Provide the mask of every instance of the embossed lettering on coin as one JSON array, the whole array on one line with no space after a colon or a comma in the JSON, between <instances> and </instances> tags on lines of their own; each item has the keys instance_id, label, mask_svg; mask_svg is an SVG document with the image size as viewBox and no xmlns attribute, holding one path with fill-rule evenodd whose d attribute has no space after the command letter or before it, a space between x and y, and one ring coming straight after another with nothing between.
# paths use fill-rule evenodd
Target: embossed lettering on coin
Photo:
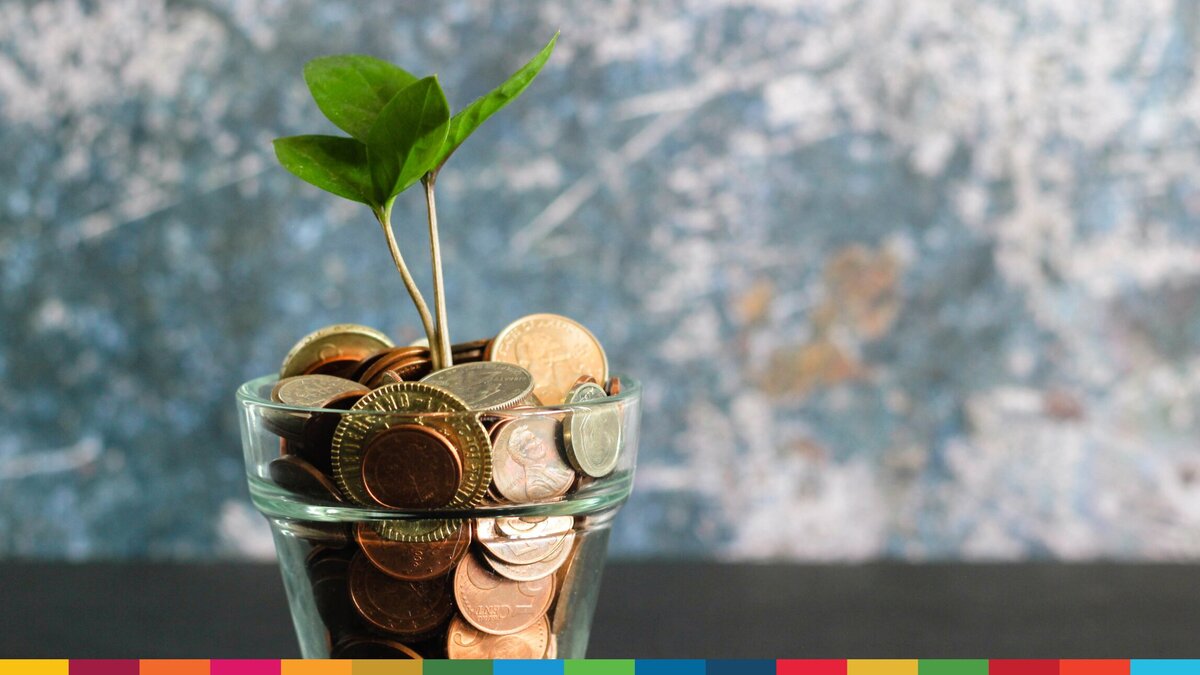
<instances>
[{"instance_id":1,"label":"embossed lettering on coin","mask_svg":"<svg viewBox=\"0 0 1200 675\"><path fill-rule=\"evenodd\" d=\"M476 538L487 553L502 561L517 565L526 565L544 560L553 555L571 530L573 519L569 516L540 521L541 530L534 533L528 533L523 536L510 536L498 530L497 519L481 518L475 521ZM556 526L560 525L565 517L567 527L558 531L549 531L546 523L551 522Z\"/></svg>"},{"instance_id":2,"label":"embossed lettering on coin","mask_svg":"<svg viewBox=\"0 0 1200 675\"><path fill-rule=\"evenodd\" d=\"M545 657L550 647L551 638L548 621L543 617L529 627L517 633L499 636L489 634L479 630L459 616L455 616L451 621L447 635L447 656L452 659L474 659L485 660L508 659L540 659Z\"/></svg>"},{"instance_id":3,"label":"embossed lettering on coin","mask_svg":"<svg viewBox=\"0 0 1200 675\"><path fill-rule=\"evenodd\" d=\"M562 458L558 448L557 434L559 423L552 416L539 415L521 417L507 421L498 429L493 447L493 478L496 488L504 498L516 503L545 500L561 496L569 490L575 479L575 473Z\"/></svg>"},{"instance_id":4,"label":"embossed lettering on coin","mask_svg":"<svg viewBox=\"0 0 1200 675\"><path fill-rule=\"evenodd\" d=\"M471 541L470 526L466 521L457 521L461 524L450 536L442 540L427 542L412 542L394 541L381 536L369 523L361 522L356 525L356 538L363 552L381 571L400 579L418 581L430 579L444 575L451 571L469 547Z\"/></svg>"},{"instance_id":5,"label":"embossed lettering on coin","mask_svg":"<svg viewBox=\"0 0 1200 675\"><path fill-rule=\"evenodd\" d=\"M488 569L472 555L466 555L459 564L454 577L454 595L463 616L470 624L483 631L495 635L505 635L519 632L529 627L544 616L552 601L554 593L553 577L547 577L534 581L520 582L507 579Z\"/></svg>"},{"instance_id":6,"label":"embossed lettering on coin","mask_svg":"<svg viewBox=\"0 0 1200 675\"><path fill-rule=\"evenodd\" d=\"M570 556L576 535L572 530L557 539L551 540L553 545L544 559L526 564L516 564L498 559L492 553L491 549L485 549L484 558L490 567L502 576L515 581L531 581L549 576L559 569Z\"/></svg>"},{"instance_id":7,"label":"embossed lettering on coin","mask_svg":"<svg viewBox=\"0 0 1200 675\"><path fill-rule=\"evenodd\" d=\"M603 382L607 377L607 360L601 344L585 327L568 318L553 314L534 314L519 319L502 330L489 346L485 358L492 361L499 361L517 364L529 370L535 381L534 395L545 405L557 405L563 402L568 391L578 378L586 375Z\"/></svg>"}]
</instances>

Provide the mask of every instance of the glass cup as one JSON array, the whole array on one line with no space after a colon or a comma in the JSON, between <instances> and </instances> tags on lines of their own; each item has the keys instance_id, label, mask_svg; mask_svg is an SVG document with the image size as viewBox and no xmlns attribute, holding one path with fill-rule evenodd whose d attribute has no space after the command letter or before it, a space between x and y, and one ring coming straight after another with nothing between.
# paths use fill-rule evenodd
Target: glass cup
<instances>
[{"instance_id":1,"label":"glass cup","mask_svg":"<svg viewBox=\"0 0 1200 675\"><path fill-rule=\"evenodd\" d=\"M288 407L270 399L276 376L247 381L237 392L247 476L252 500L270 522L291 613L304 658L584 658L612 520L630 492L637 455L641 386L622 376L619 394L578 403L483 412L396 412ZM435 498L439 491L468 507L429 509L393 508L411 497Z\"/></svg>"}]
</instances>

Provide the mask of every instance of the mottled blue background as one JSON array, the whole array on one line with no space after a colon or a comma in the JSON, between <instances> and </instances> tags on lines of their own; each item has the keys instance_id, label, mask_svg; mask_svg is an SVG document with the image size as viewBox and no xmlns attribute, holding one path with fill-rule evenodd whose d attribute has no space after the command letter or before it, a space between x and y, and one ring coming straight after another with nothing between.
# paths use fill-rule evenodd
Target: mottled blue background
<instances>
[{"instance_id":1,"label":"mottled blue background","mask_svg":"<svg viewBox=\"0 0 1200 675\"><path fill-rule=\"evenodd\" d=\"M0 4L0 556L119 557L270 556L265 524L251 509L244 484L232 393L238 382L273 369L295 338L328 322L375 324L403 341L418 337L416 320L368 211L303 185L273 163L271 137L328 130L299 77L302 62L321 53L368 52L440 77L456 109L491 87L562 29L558 52L525 97L493 119L456 154L438 184L453 337L487 337L521 314L548 310L581 319L604 341L614 366L647 381L642 460L636 491L614 533L614 554L735 558L1171 558L1200 556L1200 229L1200 84L1196 76L1200 7L1186 0L992 2L945 0L517 3L69 0ZM421 251L421 201L407 193L396 207L403 239ZM418 276L429 278L423 254L411 253Z\"/></svg>"}]
</instances>

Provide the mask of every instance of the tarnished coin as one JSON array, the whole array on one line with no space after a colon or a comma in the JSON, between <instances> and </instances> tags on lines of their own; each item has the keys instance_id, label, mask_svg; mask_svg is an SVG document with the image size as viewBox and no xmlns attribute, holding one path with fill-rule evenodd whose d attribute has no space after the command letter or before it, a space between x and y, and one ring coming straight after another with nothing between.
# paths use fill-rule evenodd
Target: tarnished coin
<instances>
[{"instance_id":1,"label":"tarnished coin","mask_svg":"<svg viewBox=\"0 0 1200 675\"><path fill-rule=\"evenodd\" d=\"M471 530L467 521L460 521L460 527L446 539L429 542L403 542L386 539L366 522L356 525L355 536L365 556L378 568L389 575L403 580L422 581L445 575L451 571L471 544Z\"/></svg>"},{"instance_id":2,"label":"tarnished coin","mask_svg":"<svg viewBox=\"0 0 1200 675\"><path fill-rule=\"evenodd\" d=\"M548 577L533 581L519 582L504 578L487 568L472 555L466 555L460 562L456 570L454 580L454 596L464 619L476 628L493 635L505 635L517 633L531 626L545 615L553 599L554 591L553 577Z\"/></svg>"},{"instance_id":3,"label":"tarnished coin","mask_svg":"<svg viewBox=\"0 0 1200 675\"><path fill-rule=\"evenodd\" d=\"M322 408L328 402L354 395L366 395L370 390L356 381L334 376L314 374L294 376L279 380L272 390L272 400L288 406L303 408Z\"/></svg>"},{"instance_id":4,"label":"tarnished coin","mask_svg":"<svg viewBox=\"0 0 1200 675\"><path fill-rule=\"evenodd\" d=\"M330 657L334 659L403 659L422 660L421 655L409 647L399 642L372 636L352 636L338 642L331 650Z\"/></svg>"},{"instance_id":5,"label":"tarnished coin","mask_svg":"<svg viewBox=\"0 0 1200 675\"><path fill-rule=\"evenodd\" d=\"M421 381L442 387L465 401L472 410L486 411L510 408L519 404L534 391L534 382L532 374L520 366L509 363L494 361L466 363L435 371L424 377Z\"/></svg>"},{"instance_id":6,"label":"tarnished coin","mask_svg":"<svg viewBox=\"0 0 1200 675\"><path fill-rule=\"evenodd\" d=\"M280 372L280 379L302 374L316 364L340 358L360 360L380 351L391 348L393 344L389 338L379 331L369 327L353 324L337 324L322 328L305 336L292 347L285 357Z\"/></svg>"},{"instance_id":7,"label":"tarnished coin","mask_svg":"<svg viewBox=\"0 0 1200 675\"><path fill-rule=\"evenodd\" d=\"M350 414L343 416L334 433L331 450L335 481L350 500L365 505L376 503L364 484L363 462L365 449L370 438L387 429L403 424L416 424L431 428L445 437L458 453L462 475L453 498L445 506L452 508L475 506L484 499L491 476L491 452L488 434L476 416L468 414L466 405L461 399L435 386L417 382L403 382L384 386L372 391L355 404ZM436 532L432 539L444 538L451 530ZM357 411L379 411L375 415ZM426 415L422 413L448 413L437 415Z\"/></svg>"},{"instance_id":8,"label":"tarnished coin","mask_svg":"<svg viewBox=\"0 0 1200 675\"><path fill-rule=\"evenodd\" d=\"M487 348L485 359L517 364L531 371L535 381L534 393L541 402L547 405L557 405L563 402L570 387L580 376L588 375L600 382L606 380L608 368L606 356L598 340L583 326L568 318L553 314L534 314L519 319L502 330Z\"/></svg>"},{"instance_id":9,"label":"tarnished coin","mask_svg":"<svg viewBox=\"0 0 1200 675\"><path fill-rule=\"evenodd\" d=\"M453 611L453 598L446 580L408 581L394 578L377 569L366 556L360 553L350 562L349 575L350 597L359 615L375 628L389 633L408 636L427 634L442 625Z\"/></svg>"},{"instance_id":10,"label":"tarnished coin","mask_svg":"<svg viewBox=\"0 0 1200 675\"><path fill-rule=\"evenodd\" d=\"M508 635L492 635L479 630L459 616L455 616L451 621L447 634L447 656L451 659L475 659L484 660L507 659L535 659L548 658L547 653L551 644L551 636L548 622L544 616L531 626L519 632Z\"/></svg>"},{"instance_id":11,"label":"tarnished coin","mask_svg":"<svg viewBox=\"0 0 1200 675\"><path fill-rule=\"evenodd\" d=\"M272 460L268 466L268 472L273 482L281 488L305 497L320 501L341 502L342 498L336 485L310 463L294 455L288 455Z\"/></svg>"},{"instance_id":12,"label":"tarnished coin","mask_svg":"<svg viewBox=\"0 0 1200 675\"><path fill-rule=\"evenodd\" d=\"M575 469L588 476L599 478L612 472L618 462L622 441L621 417L619 410L612 403L583 407L569 413L562 427L562 440L568 458ZM566 401L568 405L598 400L608 397L603 388L593 382L575 386L569 393Z\"/></svg>"},{"instance_id":13,"label":"tarnished coin","mask_svg":"<svg viewBox=\"0 0 1200 675\"><path fill-rule=\"evenodd\" d=\"M569 523L565 530L557 532L546 532L545 520L540 523L542 529L536 534L514 537L507 536L497 530L497 519L482 518L475 521L475 529L476 539L490 556L507 563L518 565L526 565L539 562L553 556L568 534L574 536ZM569 516L565 518L570 523L574 520Z\"/></svg>"},{"instance_id":14,"label":"tarnished coin","mask_svg":"<svg viewBox=\"0 0 1200 675\"><path fill-rule=\"evenodd\" d=\"M562 458L558 448L558 420L546 415L533 415L507 420L494 430L495 440L493 447L493 480L497 490L506 499L516 504L555 498L566 494L577 476Z\"/></svg>"},{"instance_id":15,"label":"tarnished coin","mask_svg":"<svg viewBox=\"0 0 1200 675\"><path fill-rule=\"evenodd\" d=\"M526 564L516 564L499 559L493 555L491 549L485 549L484 558L491 568L502 576L511 580L526 582L548 577L558 570L570 556L576 535L572 530L563 535L556 539L549 540L553 545L549 550L546 559Z\"/></svg>"},{"instance_id":16,"label":"tarnished coin","mask_svg":"<svg viewBox=\"0 0 1200 675\"><path fill-rule=\"evenodd\" d=\"M447 505L456 495L462 475L462 465L457 451L447 438L435 429L417 424L400 424L379 431L366 439L361 461L362 481L367 492L378 504L396 509L423 508L437 508Z\"/></svg>"}]
</instances>

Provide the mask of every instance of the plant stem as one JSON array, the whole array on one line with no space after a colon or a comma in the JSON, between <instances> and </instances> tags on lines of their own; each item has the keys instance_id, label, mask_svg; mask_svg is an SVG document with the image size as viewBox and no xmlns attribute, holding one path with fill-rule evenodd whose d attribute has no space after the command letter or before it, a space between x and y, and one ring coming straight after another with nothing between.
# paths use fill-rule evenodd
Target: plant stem
<instances>
[{"instance_id":1,"label":"plant stem","mask_svg":"<svg viewBox=\"0 0 1200 675\"><path fill-rule=\"evenodd\" d=\"M419 314L427 339L431 346L431 360L437 365L436 352L432 347L436 338L435 328L428 307L405 262L396 242L390 219L391 203L380 209L375 209L374 213L384 232L393 261L402 278L404 284Z\"/></svg>"},{"instance_id":2,"label":"plant stem","mask_svg":"<svg viewBox=\"0 0 1200 675\"><path fill-rule=\"evenodd\" d=\"M434 290L434 307L436 315L436 326L437 348L441 353L441 368L453 366L453 360L448 330L442 267L434 191L436 172L429 172L422 180L426 195ZM440 368L435 362L434 369Z\"/></svg>"}]
</instances>

